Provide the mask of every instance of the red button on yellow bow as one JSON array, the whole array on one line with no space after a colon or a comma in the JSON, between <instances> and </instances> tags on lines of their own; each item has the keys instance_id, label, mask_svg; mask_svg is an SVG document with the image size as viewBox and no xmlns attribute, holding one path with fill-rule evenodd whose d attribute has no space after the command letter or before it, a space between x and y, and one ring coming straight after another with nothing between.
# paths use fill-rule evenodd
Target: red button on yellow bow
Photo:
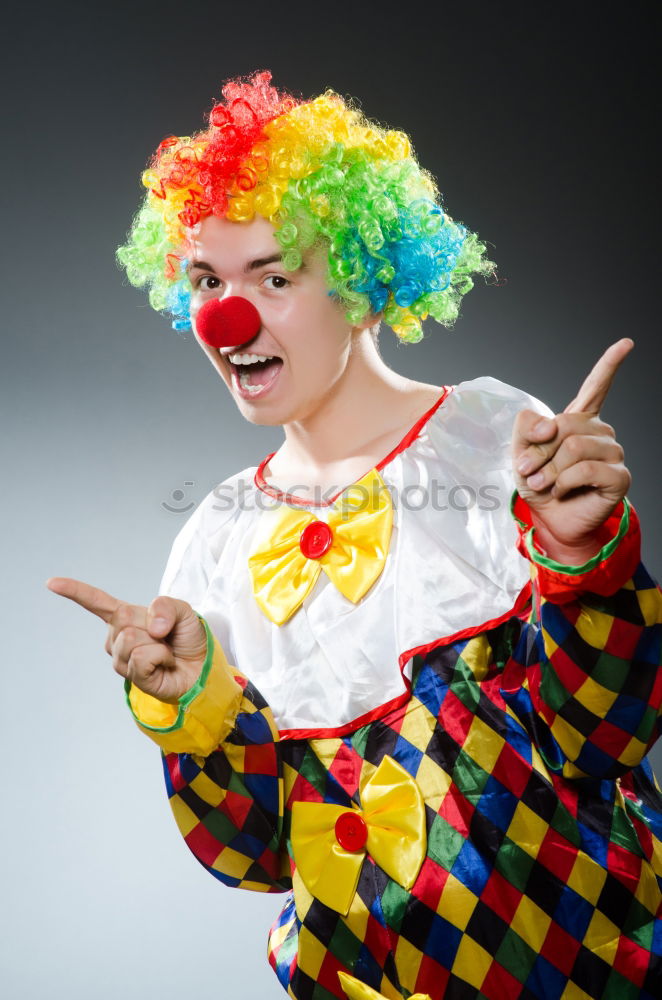
<instances>
[{"instance_id":1,"label":"red button on yellow bow","mask_svg":"<svg viewBox=\"0 0 662 1000\"><path fill-rule=\"evenodd\" d=\"M281 625L291 617L311 591L322 570L343 595L355 604L364 596L382 572L389 549L393 519L393 509L389 489L374 468L362 479L345 490L329 509L328 521L321 521L309 510L282 505L262 512L248 560L256 602L273 624Z\"/></svg>"},{"instance_id":2,"label":"red button on yellow bow","mask_svg":"<svg viewBox=\"0 0 662 1000\"><path fill-rule=\"evenodd\" d=\"M333 533L329 525L322 521L316 520L306 526L301 533L299 544L301 551L306 558L315 559L319 559L326 553L333 543Z\"/></svg>"},{"instance_id":3,"label":"red button on yellow bow","mask_svg":"<svg viewBox=\"0 0 662 1000\"><path fill-rule=\"evenodd\" d=\"M361 814L356 811L348 811L341 814L335 822L335 836L341 847L350 852L358 851L366 846L368 835L368 828Z\"/></svg>"},{"instance_id":4,"label":"red button on yellow bow","mask_svg":"<svg viewBox=\"0 0 662 1000\"><path fill-rule=\"evenodd\" d=\"M385 756L379 766L361 788L362 808L353 810L327 803L296 802L293 806L291 839L293 856L300 877L311 895L338 912L347 915L355 893L366 852L387 874L407 890L413 886L426 854L425 808L420 790L414 779L392 758Z\"/></svg>"}]
</instances>

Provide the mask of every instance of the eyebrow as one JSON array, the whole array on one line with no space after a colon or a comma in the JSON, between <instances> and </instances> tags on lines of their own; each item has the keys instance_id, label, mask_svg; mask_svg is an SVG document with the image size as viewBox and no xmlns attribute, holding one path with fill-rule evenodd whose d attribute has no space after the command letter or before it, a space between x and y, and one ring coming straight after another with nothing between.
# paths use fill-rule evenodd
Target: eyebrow
<instances>
[{"instance_id":1,"label":"eyebrow","mask_svg":"<svg viewBox=\"0 0 662 1000\"><path fill-rule=\"evenodd\" d=\"M264 266L274 263L282 261L282 253L277 253L264 258L258 258L248 262L244 267L244 271L247 273L259 269Z\"/></svg>"},{"instance_id":2,"label":"eyebrow","mask_svg":"<svg viewBox=\"0 0 662 1000\"><path fill-rule=\"evenodd\" d=\"M257 258L249 261L244 267L244 272L249 273L268 265L282 261L282 253L277 253L266 257ZM215 268L207 262L202 260L191 260L187 267L187 273L194 269L208 270L215 273Z\"/></svg>"}]
</instances>

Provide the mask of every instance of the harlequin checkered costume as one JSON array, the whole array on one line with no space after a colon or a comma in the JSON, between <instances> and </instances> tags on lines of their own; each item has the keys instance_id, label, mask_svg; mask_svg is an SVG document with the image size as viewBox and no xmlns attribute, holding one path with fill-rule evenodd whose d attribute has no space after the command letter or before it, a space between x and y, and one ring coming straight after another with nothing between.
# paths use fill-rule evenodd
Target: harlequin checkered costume
<instances>
[{"instance_id":1,"label":"harlequin checkered costume","mask_svg":"<svg viewBox=\"0 0 662 1000\"><path fill-rule=\"evenodd\" d=\"M266 461L251 474L248 495L273 503L238 503L239 477L228 482L234 504L219 487L195 513L176 539L160 591L191 601L208 631L208 655L199 681L177 706L165 705L127 685L127 699L140 727L162 747L169 798L185 842L210 873L230 886L289 893L270 935L269 958L285 990L296 1000L411 998L418 1000L563 1000L657 998L662 994L662 813L659 793L645 756L660 730L662 594L639 561L639 530L635 511L624 500L604 526L604 549L578 569L555 564L537 546L525 503L478 503L479 496L499 499L510 484L508 444L516 410L542 404L495 380L479 379L446 392L390 455L357 484L318 506L278 495L265 478ZM434 475L457 493L445 512L430 502ZM413 486L427 490L427 506L397 502Z\"/></svg>"}]
</instances>

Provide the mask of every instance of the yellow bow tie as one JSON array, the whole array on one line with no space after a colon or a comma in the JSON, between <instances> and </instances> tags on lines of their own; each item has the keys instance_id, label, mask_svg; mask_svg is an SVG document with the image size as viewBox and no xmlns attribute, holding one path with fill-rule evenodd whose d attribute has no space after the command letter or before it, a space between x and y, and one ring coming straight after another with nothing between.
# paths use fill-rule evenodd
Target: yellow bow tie
<instances>
[{"instance_id":1,"label":"yellow bow tie","mask_svg":"<svg viewBox=\"0 0 662 1000\"><path fill-rule=\"evenodd\" d=\"M342 987L346 994L348 1000L389 1000L383 994L379 993L349 974L339 971L338 976ZM424 994L418 993L411 996L409 1000L430 1000L429 994Z\"/></svg>"},{"instance_id":2,"label":"yellow bow tie","mask_svg":"<svg viewBox=\"0 0 662 1000\"><path fill-rule=\"evenodd\" d=\"M310 510L293 508L284 504L263 513L250 551L248 563L256 601L268 619L279 626L287 621L301 605L323 570L342 594L355 604L361 599L381 574L386 560L392 531L393 511L389 489L374 468L362 479L345 490L329 509L328 522L319 520Z\"/></svg>"},{"instance_id":3,"label":"yellow bow tie","mask_svg":"<svg viewBox=\"0 0 662 1000\"><path fill-rule=\"evenodd\" d=\"M361 789L362 810L325 803L297 802L293 804L291 839L293 856L300 877L311 895L338 912L347 915L353 899L366 853L395 881L408 890L413 886L426 854L425 809L420 790L414 779L392 758L385 756L379 766Z\"/></svg>"}]
</instances>

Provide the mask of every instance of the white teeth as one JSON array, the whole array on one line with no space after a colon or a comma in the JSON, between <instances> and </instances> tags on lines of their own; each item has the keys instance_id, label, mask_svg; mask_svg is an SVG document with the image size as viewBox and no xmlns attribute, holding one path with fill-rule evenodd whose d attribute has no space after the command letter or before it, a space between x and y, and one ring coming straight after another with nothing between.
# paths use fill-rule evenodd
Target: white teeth
<instances>
[{"instance_id":1,"label":"white teeth","mask_svg":"<svg viewBox=\"0 0 662 1000\"><path fill-rule=\"evenodd\" d=\"M263 388L263 384L257 385L249 384L248 379L248 373L242 373L239 380L241 385L242 389L247 391L252 394L259 392Z\"/></svg>"},{"instance_id":2,"label":"white teeth","mask_svg":"<svg viewBox=\"0 0 662 1000\"><path fill-rule=\"evenodd\" d=\"M229 357L230 362L236 365L241 364L246 365L273 359L274 356L266 356L251 354L243 354L238 353L234 354L230 354Z\"/></svg>"}]
</instances>

